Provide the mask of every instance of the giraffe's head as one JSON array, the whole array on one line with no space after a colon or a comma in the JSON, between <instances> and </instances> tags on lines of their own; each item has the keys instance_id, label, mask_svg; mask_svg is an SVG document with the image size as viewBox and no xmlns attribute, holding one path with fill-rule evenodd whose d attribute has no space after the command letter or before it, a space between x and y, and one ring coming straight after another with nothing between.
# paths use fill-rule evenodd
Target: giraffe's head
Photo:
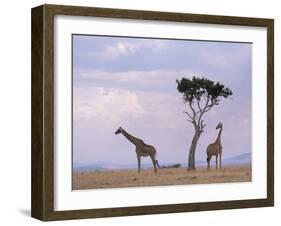
<instances>
[{"instance_id":1,"label":"giraffe's head","mask_svg":"<svg viewBox=\"0 0 281 226\"><path fill-rule=\"evenodd\" d=\"M116 135L120 134L121 132L122 134L122 129L123 131L122 127L119 127L115 132Z\"/></svg>"},{"instance_id":2,"label":"giraffe's head","mask_svg":"<svg viewBox=\"0 0 281 226\"><path fill-rule=\"evenodd\" d=\"M223 128L222 127L222 123L220 121L216 128L217 129Z\"/></svg>"}]
</instances>

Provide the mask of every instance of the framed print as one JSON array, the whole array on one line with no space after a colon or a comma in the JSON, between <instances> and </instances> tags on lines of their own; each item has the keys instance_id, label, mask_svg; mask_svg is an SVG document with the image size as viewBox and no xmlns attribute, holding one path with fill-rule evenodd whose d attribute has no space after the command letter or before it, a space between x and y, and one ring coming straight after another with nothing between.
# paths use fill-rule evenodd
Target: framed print
<instances>
[{"instance_id":1,"label":"framed print","mask_svg":"<svg viewBox=\"0 0 281 226\"><path fill-rule=\"evenodd\" d=\"M43 5L32 9L32 216L43 221L151 214L274 206L274 20L270 19L221 16L100 8L52 5Z\"/></svg>"}]
</instances>

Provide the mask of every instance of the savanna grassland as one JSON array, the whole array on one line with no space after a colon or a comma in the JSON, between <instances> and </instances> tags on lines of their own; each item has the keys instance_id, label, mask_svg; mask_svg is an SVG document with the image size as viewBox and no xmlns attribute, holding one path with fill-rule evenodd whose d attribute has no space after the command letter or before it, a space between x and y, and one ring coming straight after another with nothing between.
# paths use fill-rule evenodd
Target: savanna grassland
<instances>
[{"instance_id":1,"label":"savanna grassland","mask_svg":"<svg viewBox=\"0 0 281 226\"><path fill-rule=\"evenodd\" d=\"M179 185L194 184L222 183L239 182L247 182L251 181L251 166L247 165L239 166L227 166L220 170L210 169L212 170L206 170L206 168L197 168L196 171L189 171L185 168L163 168L159 169L156 175L152 169L143 169L139 175L137 170L116 170L104 171L82 172L73 172L73 190L86 189L111 188L136 187L147 186Z\"/></svg>"}]
</instances>

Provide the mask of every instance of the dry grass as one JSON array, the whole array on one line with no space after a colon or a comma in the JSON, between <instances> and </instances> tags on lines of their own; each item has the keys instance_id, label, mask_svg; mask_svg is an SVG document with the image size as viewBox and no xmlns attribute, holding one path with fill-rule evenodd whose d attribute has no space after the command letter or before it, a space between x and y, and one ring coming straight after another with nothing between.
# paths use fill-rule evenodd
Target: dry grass
<instances>
[{"instance_id":1,"label":"dry grass","mask_svg":"<svg viewBox=\"0 0 281 226\"><path fill-rule=\"evenodd\" d=\"M230 166L219 170L211 169L213 170L208 171L204 168L199 168L193 172L189 172L184 168L171 168L159 169L157 174L154 174L153 170L151 169L142 170L140 174L136 170L102 171L88 172L73 172L73 190L84 189L111 188L133 187L146 186L178 185L191 184L225 183L234 182L246 182L251 181L251 166Z\"/></svg>"}]
</instances>

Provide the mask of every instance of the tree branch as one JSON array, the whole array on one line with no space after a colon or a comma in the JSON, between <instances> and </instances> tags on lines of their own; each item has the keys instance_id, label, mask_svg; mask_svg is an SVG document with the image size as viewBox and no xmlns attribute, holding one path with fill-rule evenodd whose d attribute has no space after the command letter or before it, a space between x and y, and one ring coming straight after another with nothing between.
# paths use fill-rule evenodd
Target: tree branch
<instances>
[{"instance_id":1,"label":"tree branch","mask_svg":"<svg viewBox=\"0 0 281 226\"><path fill-rule=\"evenodd\" d=\"M198 119L197 125L198 123L197 127L198 125L199 130L202 130L206 125L203 126L203 120L201 121L202 118L204 114L205 113L207 112L206 109L209 103L210 98L209 97L208 95L204 108L201 110L201 113Z\"/></svg>"},{"instance_id":2,"label":"tree branch","mask_svg":"<svg viewBox=\"0 0 281 226\"><path fill-rule=\"evenodd\" d=\"M189 106L193 114L193 117L189 112L185 111L184 113L188 115L189 119L186 119L194 125L194 129L203 132L203 130L206 126L206 124L202 123L205 121L203 120L202 119L203 115L211 109L214 105L218 105L218 102L210 97L211 96L205 96L206 103L205 104L203 108L202 107L200 104L200 101L197 99L195 100L198 107L198 111L195 111L193 104L192 106L193 102L191 101L189 101ZM199 117L198 118L196 117L199 113ZM211 100L211 104L210 102Z\"/></svg>"},{"instance_id":3,"label":"tree branch","mask_svg":"<svg viewBox=\"0 0 281 226\"><path fill-rule=\"evenodd\" d=\"M200 101L201 100L197 99L197 105L200 113L201 111L202 113L202 110L200 105Z\"/></svg>"},{"instance_id":4,"label":"tree branch","mask_svg":"<svg viewBox=\"0 0 281 226\"><path fill-rule=\"evenodd\" d=\"M197 114L194 109L192 105L191 101L189 101L189 105L191 110L192 110L192 111L195 119L196 114Z\"/></svg>"},{"instance_id":5,"label":"tree branch","mask_svg":"<svg viewBox=\"0 0 281 226\"><path fill-rule=\"evenodd\" d=\"M203 124L204 120L201 121L200 129L203 133L203 130L206 126L206 124Z\"/></svg>"},{"instance_id":6,"label":"tree branch","mask_svg":"<svg viewBox=\"0 0 281 226\"><path fill-rule=\"evenodd\" d=\"M217 102L212 99L210 104L209 105L210 100L209 97L208 99L203 110L204 113L208 112L214 105L218 105L218 102Z\"/></svg>"},{"instance_id":7,"label":"tree branch","mask_svg":"<svg viewBox=\"0 0 281 226\"><path fill-rule=\"evenodd\" d=\"M205 109L204 108L204 112L208 112L214 105L218 105L218 103L217 103L212 100L211 103L212 104L207 105Z\"/></svg>"},{"instance_id":8,"label":"tree branch","mask_svg":"<svg viewBox=\"0 0 281 226\"><path fill-rule=\"evenodd\" d=\"M184 111L185 115L186 113L190 119L194 120L194 116L193 118L187 111Z\"/></svg>"},{"instance_id":9,"label":"tree branch","mask_svg":"<svg viewBox=\"0 0 281 226\"><path fill-rule=\"evenodd\" d=\"M209 105L209 108L206 108L204 111L204 113L208 112L214 105Z\"/></svg>"},{"instance_id":10,"label":"tree branch","mask_svg":"<svg viewBox=\"0 0 281 226\"><path fill-rule=\"evenodd\" d=\"M209 99L210 101L209 97L209 95L206 100L205 107L204 105L203 111L203 113L206 109L209 103Z\"/></svg>"},{"instance_id":11,"label":"tree branch","mask_svg":"<svg viewBox=\"0 0 281 226\"><path fill-rule=\"evenodd\" d=\"M195 131L196 129L196 123L195 118L190 115L189 112L185 111L183 112L191 119L187 119L187 121L191 122L194 126Z\"/></svg>"}]
</instances>

